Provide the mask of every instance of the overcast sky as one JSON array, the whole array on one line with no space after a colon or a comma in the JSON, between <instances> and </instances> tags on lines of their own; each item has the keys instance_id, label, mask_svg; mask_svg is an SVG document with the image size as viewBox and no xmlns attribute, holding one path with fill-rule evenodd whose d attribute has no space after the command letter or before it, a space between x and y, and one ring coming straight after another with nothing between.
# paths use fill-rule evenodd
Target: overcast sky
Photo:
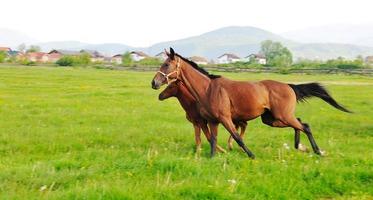
<instances>
[{"instance_id":1,"label":"overcast sky","mask_svg":"<svg viewBox=\"0 0 373 200\"><path fill-rule=\"evenodd\" d=\"M178 39L199 34L226 26L254 26L278 33L310 27L331 24L360 24L373 22L373 0L257 0L253 1L247 0L186 0L182 1L174 0L66 0L5 0L0 3L0 28L13 29L24 33L41 41L72 40L93 43L118 42L135 46L147 46L158 42Z\"/></svg>"}]
</instances>

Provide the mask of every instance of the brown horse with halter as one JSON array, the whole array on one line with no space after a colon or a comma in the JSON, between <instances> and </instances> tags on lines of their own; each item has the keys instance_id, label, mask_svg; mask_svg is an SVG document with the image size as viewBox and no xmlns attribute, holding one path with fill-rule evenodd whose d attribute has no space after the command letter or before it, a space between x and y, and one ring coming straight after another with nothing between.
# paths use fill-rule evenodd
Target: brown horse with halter
<instances>
[{"instance_id":1,"label":"brown horse with halter","mask_svg":"<svg viewBox=\"0 0 373 200\"><path fill-rule=\"evenodd\" d=\"M176 97L184 110L186 112L186 116L187 120L193 124L195 133L196 152L199 153L201 148L201 128L205 136L209 142L210 141L211 135L207 125L207 121L201 115L198 108L198 103L194 97L190 94L188 90L185 86L181 81L177 80L169 84L159 95L159 100L162 101L171 97ZM240 138L243 138L246 129L247 123L245 122L237 122L235 123L237 130L240 126L241 130ZM228 148L232 150L232 138L230 137L228 141ZM223 148L217 145L217 150L221 152L226 152Z\"/></svg>"},{"instance_id":2,"label":"brown horse with halter","mask_svg":"<svg viewBox=\"0 0 373 200\"><path fill-rule=\"evenodd\" d=\"M295 108L298 101L302 101L309 97L318 97L338 109L345 112L351 112L338 104L328 93L324 87L317 83L302 84L296 85L283 83L271 80L266 80L257 82L235 81L222 77L212 76L208 76L201 72L203 69L193 62L188 60L177 54L170 47L170 52L165 53L169 56L162 65L154 77L151 84L153 89L159 89L161 85L166 84L170 81L180 80L197 101L199 106L201 115L208 121L211 134L211 156L215 155L217 126L221 122L241 148L243 148L249 157L255 158L254 154L247 148L242 139L238 135L233 121L246 121L254 119L260 116L263 123L273 127L292 127L295 132L295 148L298 149L300 140L300 131L304 132L307 136L315 153L320 155L322 154L314 139L309 125L294 116Z\"/></svg>"}]
</instances>

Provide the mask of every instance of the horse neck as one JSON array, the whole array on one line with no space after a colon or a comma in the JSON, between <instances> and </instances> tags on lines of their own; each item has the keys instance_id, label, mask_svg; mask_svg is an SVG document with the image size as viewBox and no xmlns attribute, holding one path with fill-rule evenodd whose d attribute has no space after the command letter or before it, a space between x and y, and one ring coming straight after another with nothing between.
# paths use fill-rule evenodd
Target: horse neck
<instances>
[{"instance_id":1,"label":"horse neck","mask_svg":"<svg viewBox=\"0 0 373 200\"><path fill-rule=\"evenodd\" d=\"M185 86L181 84L179 84L178 88L178 92L176 96L176 97L185 111L187 111L193 107L195 105L196 101L197 100L193 97Z\"/></svg>"},{"instance_id":2,"label":"horse neck","mask_svg":"<svg viewBox=\"0 0 373 200\"><path fill-rule=\"evenodd\" d=\"M195 69L187 63L183 61L183 65L180 70L181 79L183 82L185 86L190 93L195 99L197 101L204 104L207 102L207 98L206 94L209 87L210 82L211 82L210 78L202 74Z\"/></svg>"}]
</instances>

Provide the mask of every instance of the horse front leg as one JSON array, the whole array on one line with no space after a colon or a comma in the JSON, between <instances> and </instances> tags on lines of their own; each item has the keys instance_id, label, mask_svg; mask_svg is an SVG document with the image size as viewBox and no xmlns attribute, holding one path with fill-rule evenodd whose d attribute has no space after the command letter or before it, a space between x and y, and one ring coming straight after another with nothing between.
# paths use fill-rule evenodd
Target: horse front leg
<instances>
[{"instance_id":1,"label":"horse front leg","mask_svg":"<svg viewBox=\"0 0 373 200\"><path fill-rule=\"evenodd\" d=\"M200 155L201 149L201 127L196 124L193 124L195 132L195 136L196 150L197 155Z\"/></svg>"},{"instance_id":2,"label":"horse front leg","mask_svg":"<svg viewBox=\"0 0 373 200\"><path fill-rule=\"evenodd\" d=\"M200 126L202 130L205 135L206 139L210 142L211 138L211 134L208 128L206 123L202 124ZM226 153L226 150L217 144L216 145L216 150L221 153Z\"/></svg>"},{"instance_id":3,"label":"horse front leg","mask_svg":"<svg viewBox=\"0 0 373 200\"><path fill-rule=\"evenodd\" d=\"M237 143L245 152L250 158L255 159L255 155L250 151L244 143L240 136L238 134L234 124L231 118L225 117L227 118L222 118L221 122L231 135L233 138Z\"/></svg>"},{"instance_id":4,"label":"horse front leg","mask_svg":"<svg viewBox=\"0 0 373 200\"><path fill-rule=\"evenodd\" d=\"M208 123L208 124L210 131L211 135L210 136L210 140L211 154L210 152L211 157L214 157L215 156L217 140L218 123Z\"/></svg>"}]
</instances>

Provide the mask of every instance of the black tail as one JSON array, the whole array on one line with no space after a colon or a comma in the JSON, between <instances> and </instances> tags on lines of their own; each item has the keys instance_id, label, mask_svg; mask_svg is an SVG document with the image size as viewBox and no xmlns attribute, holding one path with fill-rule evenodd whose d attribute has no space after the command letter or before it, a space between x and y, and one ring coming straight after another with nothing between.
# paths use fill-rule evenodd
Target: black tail
<instances>
[{"instance_id":1,"label":"black tail","mask_svg":"<svg viewBox=\"0 0 373 200\"><path fill-rule=\"evenodd\" d=\"M313 96L321 98L323 100L334 107L340 110L345 112L352 113L352 112L348 110L336 102L327 91L323 86L318 83L309 83L305 84L298 84L300 85L289 84L289 85L294 91L295 92L297 101L306 101L306 98L313 97Z\"/></svg>"}]
</instances>

